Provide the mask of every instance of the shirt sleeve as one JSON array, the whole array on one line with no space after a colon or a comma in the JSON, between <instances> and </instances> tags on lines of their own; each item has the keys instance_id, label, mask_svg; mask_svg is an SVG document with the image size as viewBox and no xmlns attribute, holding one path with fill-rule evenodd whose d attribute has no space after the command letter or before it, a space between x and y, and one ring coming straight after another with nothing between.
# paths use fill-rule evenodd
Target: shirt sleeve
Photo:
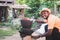
<instances>
[{"instance_id":1,"label":"shirt sleeve","mask_svg":"<svg viewBox=\"0 0 60 40\"><path fill-rule=\"evenodd\" d=\"M54 27L55 22L55 18L51 17L48 19L48 29L53 29Z\"/></svg>"}]
</instances>

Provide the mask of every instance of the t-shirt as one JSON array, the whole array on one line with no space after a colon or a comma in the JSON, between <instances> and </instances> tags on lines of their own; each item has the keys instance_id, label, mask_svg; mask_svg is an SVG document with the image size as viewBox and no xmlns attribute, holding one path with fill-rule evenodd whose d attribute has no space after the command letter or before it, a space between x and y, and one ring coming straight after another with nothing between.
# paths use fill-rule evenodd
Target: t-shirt
<instances>
[{"instance_id":1,"label":"t-shirt","mask_svg":"<svg viewBox=\"0 0 60 40\"><path fill-rule=\"evenodd\" d=\"M58 16L50 15L48 18L48 23L47 21L48 25L48 29L53 29L55 27L59 29L59 33L60 31L60 18L56 17Z\"/></svg>"}]
</instances>

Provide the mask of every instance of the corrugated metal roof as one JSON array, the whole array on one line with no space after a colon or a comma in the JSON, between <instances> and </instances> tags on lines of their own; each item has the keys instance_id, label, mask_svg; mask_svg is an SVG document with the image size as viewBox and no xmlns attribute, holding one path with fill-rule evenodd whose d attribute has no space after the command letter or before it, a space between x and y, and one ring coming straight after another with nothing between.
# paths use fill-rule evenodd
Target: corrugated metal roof
<instances>
[{"instance_id":1,"label":"corrugated metal roof","mask_svg":"<svg viewBox=\"0 0 60 40\"><path fill-rule=\"evenodd\" d=\"M14 0L0 0L1 1L16 1Z\"/></svg>"},{"instance_id":2,"label":"corrugated metal roof","mask_svg":"<svg viewBox=\"0 0 60 40\"><path fill-rule=\"evenodd\" d=\"M13 4L15 5L10 6L11 8L20 9L32 9L25 4L23 5L18 4Z\"/></svg>"}]
</instances>

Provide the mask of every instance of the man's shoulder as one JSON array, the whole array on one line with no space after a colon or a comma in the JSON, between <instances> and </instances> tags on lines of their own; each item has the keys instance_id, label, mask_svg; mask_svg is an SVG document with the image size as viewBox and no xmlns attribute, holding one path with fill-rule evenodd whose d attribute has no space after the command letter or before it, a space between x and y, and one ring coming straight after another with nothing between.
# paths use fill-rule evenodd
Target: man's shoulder
<instances>
[{"instance_id":1,"label":"man's shoulder","mask_svg":"<svg viewBox=\"0 0 60 40\"><path fill-rule=\"evenodd\" d=\"M54 17L56 16L51 14L50 13L51 18L53 16Z\"/></svg>"},{"instance_id":2,"label":"man's shoulder","mask_svg":"<svg viewBox=\"0 0 60 40\"><path fill-rule=\"evenodd\" d=\"M48 19L49 20L51 21L56 19L56 16L51 14Z\"/></svg>"},{"instance_id":3,"label":"man's shoulder","mask_svg":"<svg viewBox=\"0 0 60 40\"><path fill-rule=\"evenodd\" d=\"M50 14L50 16L48 17L53 18L57 18L57 16Z\"/></svg>"}]
</instances>

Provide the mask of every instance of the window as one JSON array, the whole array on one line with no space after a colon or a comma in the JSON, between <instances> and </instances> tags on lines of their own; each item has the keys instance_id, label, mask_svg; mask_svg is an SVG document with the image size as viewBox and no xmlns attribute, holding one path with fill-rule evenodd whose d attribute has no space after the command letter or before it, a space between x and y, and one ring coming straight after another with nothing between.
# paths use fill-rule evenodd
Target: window
<instances>
[{"instance_id":1,"label":"window","mask_svg":"<svg viewBox=\"0 0 60 40\"><path fill-rule=\"evenodd\" d=\"M7 2L8 4L12 4L12 2Z\"/></svg>"},{"instance_id":2,"label":"window","mask_svg":"<svg viewBox=\"0 0 60 40\"><path fill-rule=\"evenodd\" d=\"M5 1L0 1L0 3L5 3Z\"/></svg>"}]
</instances>

